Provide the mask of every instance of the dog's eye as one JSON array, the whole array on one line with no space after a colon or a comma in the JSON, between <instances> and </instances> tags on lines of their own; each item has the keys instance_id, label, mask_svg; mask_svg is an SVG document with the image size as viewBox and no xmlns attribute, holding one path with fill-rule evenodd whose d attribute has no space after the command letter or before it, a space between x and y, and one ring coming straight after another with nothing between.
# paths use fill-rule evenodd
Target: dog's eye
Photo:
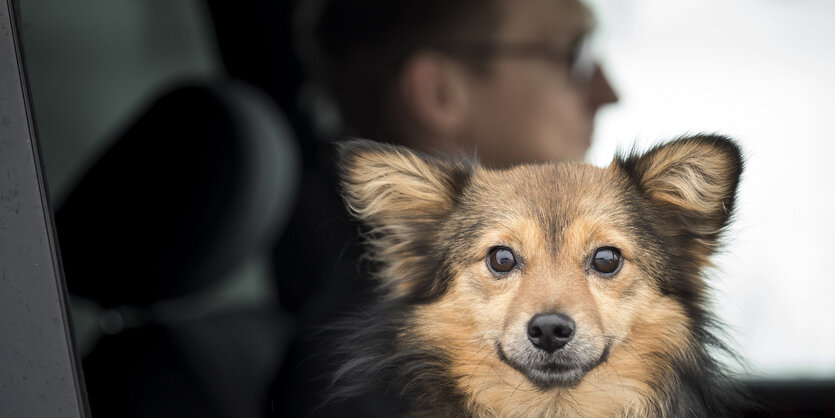
<instances>
[{"instance_id":1,"label":"dog's eye","mask_svg":"<svg viewBox=\"0 0 835 418\"><path fill-rule=\"evenodd\" d=\"M622 264L622 259L620 251L616 248L612 247L603 247L596 250L591 261L591 267L596 271L606 276L612 276L619 270Z\"/></svg>"},{"instance_id":2,"label":"dog's eye","mask_svg":"<svg viewBox=\"0 0 835 418\"><path fill-rule=\"evenodd\" d=\"M510 271L517 265L514 253L508 247L495 247L488 253L487 262L488 268L495 274L501 275Z\"/></svg>"}]
</instances>

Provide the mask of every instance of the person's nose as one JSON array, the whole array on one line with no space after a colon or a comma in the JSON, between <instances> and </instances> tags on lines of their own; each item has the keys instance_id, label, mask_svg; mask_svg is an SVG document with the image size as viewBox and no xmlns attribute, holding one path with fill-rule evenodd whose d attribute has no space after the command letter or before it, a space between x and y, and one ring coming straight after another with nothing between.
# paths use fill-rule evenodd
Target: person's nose
<instances>
[{"instance_id":1,"label":"person's nose","mask_svg":"<svg viewBox=\"0 0 835 418\"><path fill-rule=\"evenodd\" d=\"M618 101L618 96L602 69L597 65L589 82L587 94L590 107L595 110L604 105L614 103Z\"/></svg>"}]
</instances>

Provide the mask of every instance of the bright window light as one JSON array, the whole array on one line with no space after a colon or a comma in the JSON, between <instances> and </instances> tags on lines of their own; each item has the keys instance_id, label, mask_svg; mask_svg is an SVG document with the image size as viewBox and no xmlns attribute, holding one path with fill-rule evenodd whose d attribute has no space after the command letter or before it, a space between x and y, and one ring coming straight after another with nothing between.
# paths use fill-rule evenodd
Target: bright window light
<instances>
[{"instance_id":1,"label":"bright window light","mask_svg":"<svg viewBox=\"0 0 835 418\"><path fill-rule=\"evenodd\" d=\"M835 257L835 133L835 48L835 2L827 0L780 1L776 0L743 0L731 2L720 0L595 0L589 2L598 15L602 64L621 95L620 103L600 112L589 162L606 166L617 148L629 149L636 140L642 148L682 134L704 132L727 134L740 142L747 159L736 220L723 254L716 259L718 268L712 275L715 291L714 304L720 318L729 325L731 338L755 375L768 378L835 378L835 263L829 257Z\"/></svg>"}]
</instances>

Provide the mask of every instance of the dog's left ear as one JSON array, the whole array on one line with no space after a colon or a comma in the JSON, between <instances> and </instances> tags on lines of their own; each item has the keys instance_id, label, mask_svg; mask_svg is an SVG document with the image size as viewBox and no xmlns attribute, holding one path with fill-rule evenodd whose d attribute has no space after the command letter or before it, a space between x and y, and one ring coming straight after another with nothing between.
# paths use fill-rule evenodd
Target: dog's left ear
<instances>
[{"instance_id":1,"label":"dog's left ear","mask_svg":"<svg viewBox=\"0 0 835 418\"><path fill-rule=\"evenodd\" d=\"M397 229L413 227L421 228L420 224L437 222L443 215L451 210L463 185L468 178L471 167L464 161L456 163L446 159L437 158L403 147L354 138L338 145L340 175L346 204L357 218L373 227L393 226Z\"/></svg>"},{"instance_id":2,"label":"dog's left ear","mask_svg":"<svg viewBox=\"0 0 835 418\"><path fill-rule=\"evenodd\" d=\"M437 259L431 251L440 223L453 211L462 191L466 186L475 165L465 160L452 160L444 158L437 158L402 147L384 144L366 140L349 140L338 145L340 172L344 200L350 212L368 227L370 251L369 256L382 264L381 277L383 286L398 295L415 293L417 287L430 285L424 290L425 296L437 291L432 285L432 281L420 276L432 272L425 266L437 264Z\"/></svg>"},{"instance_id":3,"label":"dog's left ear","mask_svg":"<svg viewBox=\"0 0 835 418\"><path fill-rule=\"evenodd\" d=\"M692 136L678 139L656 147L643 154L617 158L615 163L623 169L650 200L664 211L674 216L675 221L682 227L685 234L697 239L699 243L708 245L708 253L712 252L711 248L716 244L721 232L728 224L735 204L737 188L743 168L743 162L740 150L731 139L720 136Z\"/></svg>"}]
</instances>

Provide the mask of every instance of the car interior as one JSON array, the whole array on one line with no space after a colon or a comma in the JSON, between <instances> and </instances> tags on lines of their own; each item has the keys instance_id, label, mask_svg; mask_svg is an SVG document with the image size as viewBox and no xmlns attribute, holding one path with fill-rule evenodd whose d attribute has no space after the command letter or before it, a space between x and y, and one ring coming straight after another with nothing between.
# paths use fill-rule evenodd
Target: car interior
<instances>
[{"instance_id":1,"label":"car interior","mask_svg":"<svg viewBox=\"0 0 835 418\"><path fill-rule=\"evenodd\" d=\"M59 257L58 284L66 287L66 305L52 300L69 325L71 351L81 370L75 375L81 399L80 417L237 417L295 416L299 411L276 403L306 395L275 383L291 341L298 335L302 310L286 295L307 290L287 285L303 266L283 267L296 256L275 251L278 241L292 234L294 214L316 210L314 168L327 164L332 140L329 109L317 100L317 93L306 84L293 33L293 11L300 0L242 1L197 0L56 2L45 0L11 0L8 15L17 41L28 87L28 102L40 155L47 216ZM801 417L835 416L835 375L830 380L749 378L745 381L760 406L745 412L747 416ZM16 398L21 416L26 416L38 399ZM0 401L12 395L6 381L0 388Z\"/></svg>"}]
</instances>

